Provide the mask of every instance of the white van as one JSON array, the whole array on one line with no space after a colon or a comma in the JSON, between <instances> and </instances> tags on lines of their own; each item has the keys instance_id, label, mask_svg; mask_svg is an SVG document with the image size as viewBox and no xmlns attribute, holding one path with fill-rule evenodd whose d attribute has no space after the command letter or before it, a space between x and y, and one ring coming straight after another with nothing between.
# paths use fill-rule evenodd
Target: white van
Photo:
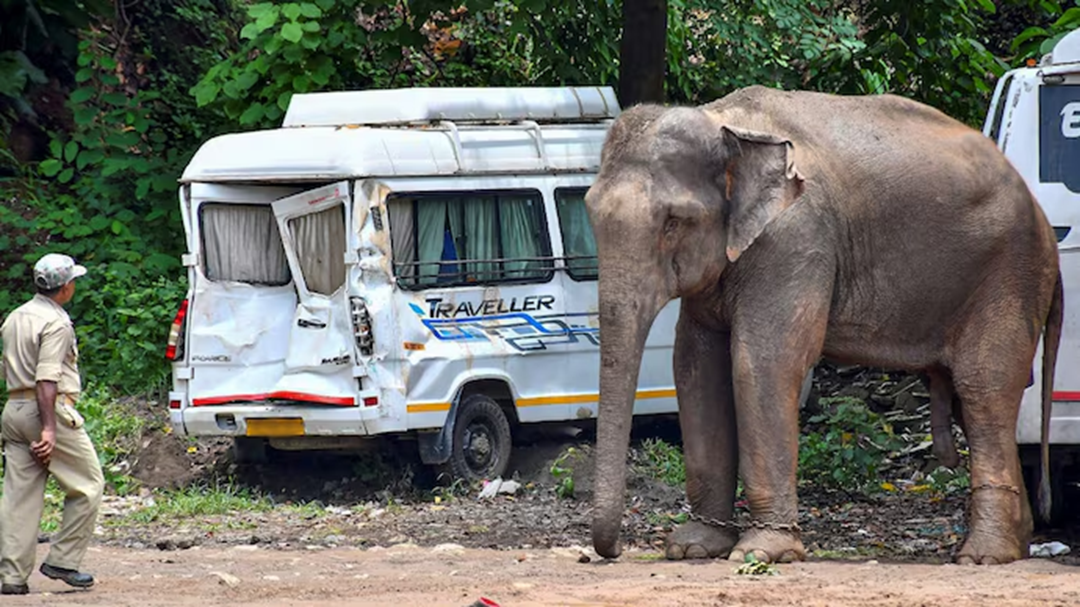
<instances>
[{"instance_id":1,"label":"white van","mask_svg":"<svg viewBox=\"0 0 1080 607\"><path fill-rule=\"evenodd\" d=\"M1080 445L1080 29L1065 37L1036 66L1010 70L999 80L982 132L993 139L1021 174L1044 210L1058 236L1065 303L1063 333L1057 361L1049 439L1055 450L1052 460L1055 470L1050 474L1057 493L1062 491L1071 468L1079 461L1076 447ZM1041 342L1035 359L1034 382L1025 392L1021 407L1017 435L1027 465L1038 462L1037 450L1041 429ZM1054 495L1055 509L1066 506L1063 499Z\"/></svg>"},{"instance_id":2,"label":"white van","mask_svg":"<svg viewBox=\"0 0 1080 607\"><path fill-rule=\"evenodd\" d=\"M619 107L611 87L376 90L295 95L279 129L219 136L202 145L182 174L180 200L186 234L189 293L174 322L167 355L173 362L170 420L178 435L237 437L237 455L257 455L266 443L281 449L343 449L375 435L415 435L423 462L448 465L456 476L470 480L496 477L506 470L514 424L595 418L598 400L599 350L595 245L582 198L598 170L602 143ZM671 302L653 326L642 365L636 414L677 413L671 361L678 302Z\"/></svg>"}]
</instances>

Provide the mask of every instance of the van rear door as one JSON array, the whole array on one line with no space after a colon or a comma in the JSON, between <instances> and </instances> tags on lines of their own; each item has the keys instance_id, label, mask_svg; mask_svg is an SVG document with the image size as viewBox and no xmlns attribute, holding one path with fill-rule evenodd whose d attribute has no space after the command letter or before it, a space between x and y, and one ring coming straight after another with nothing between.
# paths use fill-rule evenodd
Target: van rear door
<instances>
[{"instance_id":1,"label":"van rear door","mask_svg":"<svg viewBox=\"0 0 1080 607\"><path fill-rule=\"evenodd\" d=\"M192 291L186 316L189 329L186 337L184 363L176 371L179 377L187 380L189 404L198 407L264 400L282 376L289 338L289 328L297 299L285 253L270 202L296 191L280 187L203 184L192 184L187 263L191 266Z\"/></svg>"},{"instance_id":2,"label":"van rear door","mask_svg":"<svg viewBox=\"0 0 1080 607\"><path fill-rule=\"evenodd\" d=\"M271 395L271 399L328 405L357 406L358 385L352 374L356 359L346 279L356 264L355 247L350 247L351 194L348 182L343 181L275 201L272 206L296 289L297 299L290 327L284 373Z\"/></svg>"}]
</instances>

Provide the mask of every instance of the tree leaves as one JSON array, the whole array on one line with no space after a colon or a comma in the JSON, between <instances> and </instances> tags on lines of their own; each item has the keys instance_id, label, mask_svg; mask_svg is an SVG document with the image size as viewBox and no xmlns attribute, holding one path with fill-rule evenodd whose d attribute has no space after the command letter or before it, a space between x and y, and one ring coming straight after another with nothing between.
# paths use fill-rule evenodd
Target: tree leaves
<instances>
[{"instance_id":1,"label":"tree leaves","mask_svg":"<svg viewBox=\"0 0 1080 607\"><path fill-rule=\"evenodd\" d=\"M281 37L290 42L296 43L300 41L304 34L302 26L294 21L292 21L283 25L281 29Z\"/></svg>"}]
</instances>

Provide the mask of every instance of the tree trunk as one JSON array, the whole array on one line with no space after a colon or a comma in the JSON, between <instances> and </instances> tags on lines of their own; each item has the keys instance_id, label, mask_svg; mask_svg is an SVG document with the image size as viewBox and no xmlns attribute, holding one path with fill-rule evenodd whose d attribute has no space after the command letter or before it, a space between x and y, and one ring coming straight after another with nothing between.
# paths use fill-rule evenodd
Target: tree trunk
<instances>
[{"instance_id":1,"label":"tree trunk","mask_svg":"<svg viewBox=\"0 0 1080 607\"><path fill-rule=\"evenodd\" d=\"M662 103L664 99L664 83L666 62L667 0L624 0L622 9L623 25L620 51L619 104L624 108L641 103Z\"/></svg>"}]
</instances>

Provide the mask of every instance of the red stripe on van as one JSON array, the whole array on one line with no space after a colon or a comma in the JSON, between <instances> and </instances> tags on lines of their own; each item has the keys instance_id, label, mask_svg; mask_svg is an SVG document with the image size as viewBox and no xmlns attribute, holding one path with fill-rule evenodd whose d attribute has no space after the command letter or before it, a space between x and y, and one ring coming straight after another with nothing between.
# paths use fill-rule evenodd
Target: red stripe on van
<instances>
[{"instance_id":1,"label":"red stripe on van","mask_svg":"<svg viewBox=\"0 0 1080 607\"><path fill-rule=\"evenodd\" d=\"M1062 391L1060 392L1053 392L1053 401L1061 401L1080 402L1080 391Z\"/></svg>"},{"instance_id":2,"label":"red stripe on van","mask_svg":"<svg viewBox=\"0 0 1080 607\"><path fill-rule=\"evenodd\" d=\"M285 391L264 394L254 394L219 396L193 399L192 406L210 406L227 404L235 402L254 401L263 401L274 399L292 400L305 402L343 406L356 406L356 400L352 397L335 397Z\"/></svg>"},{"instance_id":3,"label":"red stripe on van","mask_svg":"<svg viewBox=\"0 0 1080 607\"><path fill-rule=\"evenodd\" d=\"M192 400L192 406L209 406L226 404L234 402L253 401L263 401L268 399L269 395L264 393L264 394L233 395L198 398Z\"/></svg>"},{"instance_id":4,"label":"red stripe on van","mask_svg":"<svg viewBox=\"0 0 1080 607\"><path fill-rule=\"evenodd\" d=\"M355 397L334 397L317 395L295 392L277 392L270 394L270 398L303 401L324 404L328 404L344 406L355 406L357 403Z\"/></svg>"}]
</instances>

